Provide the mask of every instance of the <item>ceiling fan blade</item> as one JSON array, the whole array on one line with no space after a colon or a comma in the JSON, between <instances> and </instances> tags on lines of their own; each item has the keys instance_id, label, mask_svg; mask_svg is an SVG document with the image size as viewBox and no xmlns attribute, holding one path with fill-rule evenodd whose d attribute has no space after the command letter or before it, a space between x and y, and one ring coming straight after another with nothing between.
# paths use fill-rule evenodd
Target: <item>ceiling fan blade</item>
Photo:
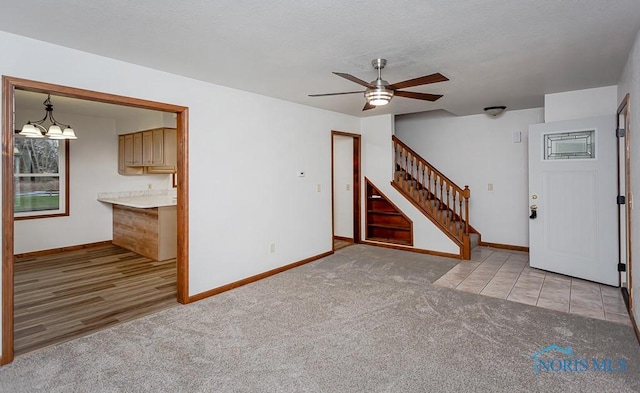
<instances>
[{"instance_id":1,"label":"ceiling fan blade","mask_svg":"<svg viewBox=\"0 0 640 393\"><path fill-rule=\"evenodd\" d=\"M415 92L405 91L395 91L394 95L397 96L422 100L431 101L435 101L442 97L442 95L431 94Z\"/></svg>"},{"instance_id":2,"label":"ceiling fan blade","mask_svg":"<svg viewBox=\"0 0 640 393\"><path fill-rule=\"evenodd\" d=\"M352 75L344 73L333 72L334 74L361 85L366 87L373 88L374 86L370 83L362 80Z\"/></svg>"},{"instance_id":3,"label":"ceiling fan blade","mask_svg":"<svg viewBox=\"0 0 640 393\"><path fill-rule=\"evenodd\" d=\"M375 106L370 104L370 103L367 102L363 108L363 111L370 110L370 109L374 109L375 107Z\"/></svg>"},{"instance_id":4,"label":"ceiling fan blade","mask_svg":"<svg viewBox=\"0 0 640 393\"><path fill-rule=\"evenodd\" d=\"M361 93L361 94L365 92L363 91L354 91L350 92L345 92L335 93L317 94L313 94L307 95L310 97L330 96L339 95L352 94Z\"/></svg>"},{"instance_id":5,"label":"ceiling fan blade","mask_svg":"<svg viewBox=\"0 0 640 393\"><path fill-rule=\"evenodd\" d=\"M450 80L448 78L439 73L435 73L430 75L420 77L389 85L387 88L394 90L422 85L440 82L446 81Z\"/></svg>"}]
</instances>

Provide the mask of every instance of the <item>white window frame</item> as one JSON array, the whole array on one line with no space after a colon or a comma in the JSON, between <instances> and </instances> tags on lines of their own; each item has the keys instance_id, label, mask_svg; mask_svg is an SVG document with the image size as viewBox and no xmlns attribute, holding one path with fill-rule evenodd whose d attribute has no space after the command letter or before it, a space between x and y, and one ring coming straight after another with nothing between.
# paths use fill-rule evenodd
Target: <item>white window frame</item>
<instances>
[{"instance_id":1,"label":"white window frame","mask_svg":"<svg viewBox=\"0 0 640 393\"><path fill-rule=\"evenodd\" d=\"M69 216L68 184L69 180L68 171L69 162L68 157L68 140L59 140L58 147L58 173L15 174L15 166L13 169L14 180L20 177L58 177L59 181L59 209L18 212L14 212L14 220L21 220L43 218L63 216ZM14 187L14 199L16 196L16 190Z\"/></svg>"}]
</instances>

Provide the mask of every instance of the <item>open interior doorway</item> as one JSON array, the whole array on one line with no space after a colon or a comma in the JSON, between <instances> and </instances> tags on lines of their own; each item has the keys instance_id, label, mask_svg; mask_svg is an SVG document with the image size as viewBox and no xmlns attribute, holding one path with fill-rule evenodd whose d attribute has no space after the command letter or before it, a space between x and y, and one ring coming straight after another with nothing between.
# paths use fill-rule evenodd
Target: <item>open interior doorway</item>
<instances>
[{"instance_id":1,"label":"open interior doorway","mask_svg":"<svg viewBox=\"0 0 640 393\"><path fill-rule=\"evenodd\" d=\"M336 131L332 131L332 217L333 251L354 243L359 243L361 239L360 207L361 193L360 168L360 135Z\"/></svg>"},{"instance_id":2,"label":"open interior doorway","mask_svg":"<svg viewBox=\"0 0 640 393\"><path fill-rule=\"evenodd\" d=\"M10 77L3 76L3 92L2 96L3 126L2 139L3 143L2 180L2 230L3 234L2 247L2 353L0 364L10 363L14 356L14 267L14 194L14 136L15 90L48 94L75 99L112 104L167 113L175 115L175 123L177 144L176 224L177 228L176 285L178 303L188 303L188 183L187 169L188 155L187 149L188 131L187 124L188 108L180 106L108 94ZM117 169L117 161L112 164Z\"/></svg>"}]
</instances>

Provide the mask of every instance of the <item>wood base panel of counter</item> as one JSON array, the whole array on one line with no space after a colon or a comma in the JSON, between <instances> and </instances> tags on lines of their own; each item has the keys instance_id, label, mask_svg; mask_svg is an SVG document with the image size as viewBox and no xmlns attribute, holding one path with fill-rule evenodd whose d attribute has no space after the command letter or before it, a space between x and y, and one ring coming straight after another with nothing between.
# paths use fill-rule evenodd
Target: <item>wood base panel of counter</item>
<instances>
[{"instance_id":1,"label":"wood base panel of counter","mask_svg":"<svg viewBox=\"0 0 640 393\"><path fill-rule=\"evenodd\" d=\"M177 215L176 206L170 206L144 209L118 205L113 205L113 244L117 245L154 260L160 261L175 258L177 253Z\"/></svg>"}]
</instances>

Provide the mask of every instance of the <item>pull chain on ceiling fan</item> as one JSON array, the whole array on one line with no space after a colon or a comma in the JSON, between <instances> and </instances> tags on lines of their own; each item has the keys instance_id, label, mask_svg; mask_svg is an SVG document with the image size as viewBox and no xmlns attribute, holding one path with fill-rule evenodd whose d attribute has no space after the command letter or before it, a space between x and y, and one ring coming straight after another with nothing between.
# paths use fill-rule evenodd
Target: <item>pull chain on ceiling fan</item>
<instances>
[{"instance_id":1,"label":"pull chain on ceiling fan","mask_svg":"<svg viewBox=\"0 0 640 393\"><path fill-rule=\"evenodd\" d=\"M442 95L405 91L399 90L400 89L439 82L448 81L449 79L441 74L437 73L391 84L381 78L381 71L387 63L386 59L379 58L372 61L372 65L378 72L378 78L370 83L362 80L352 75L345 73L333 72L337 75L367 88L363 91L357 91L336 93L318 94L311 94L310 97L314 97L340 95L363 93L366 101L363 111L388 104L394 96L430 101L435 101L442 97Z\"/></svg>"}]
</instances>

